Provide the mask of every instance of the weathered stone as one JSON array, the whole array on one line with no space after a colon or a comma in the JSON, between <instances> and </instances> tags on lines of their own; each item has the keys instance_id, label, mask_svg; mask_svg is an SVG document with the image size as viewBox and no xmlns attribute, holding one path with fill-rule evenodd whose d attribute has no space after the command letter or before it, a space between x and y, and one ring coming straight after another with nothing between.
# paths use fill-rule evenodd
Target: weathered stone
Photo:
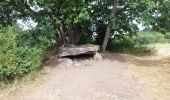
<instances>
[{"instance_id":1,"label":"weathered stone","mask_svg":"<svg viewBox=\"0 0 170 100\"><path fill-rule=\"evenodd\" d=\"M102 56L97 52L94 56L94 60L98 61L102 60Z\"/></svg>"},{"instance_id":2,"label":"weathered stone","mask_svg":"<svg viewBox=\"0 0 170 100\"><path fill-rule=\"evenodd\" d=\"M61 58L63 59L59 59L59 63L58 67L63 68L67 68L72 66L73 64L72 60L67 58Z\"/></svg>"},{"instance_id":3,"label":"weathered stone","mask_svg":"<svg viewBox=\"0 0 170 100\"><path fill-rule=\"evenodd\" d=\"M96 54L97 51L99 51L100 47L101 46L88 44L86 45L81 45L77 46L73 45L65 47L61 47L59 53L59 57L63 57L74 56L86 54Z\"/></svg>"}]
</instances>

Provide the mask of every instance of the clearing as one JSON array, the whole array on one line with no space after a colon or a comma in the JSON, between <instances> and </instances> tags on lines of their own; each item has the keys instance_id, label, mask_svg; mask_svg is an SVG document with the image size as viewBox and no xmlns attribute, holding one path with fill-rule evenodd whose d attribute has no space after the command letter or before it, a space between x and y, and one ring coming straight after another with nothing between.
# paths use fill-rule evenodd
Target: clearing
<instances>
[{"instance_id":1,"label":"clearing","mask_svg":"<svg viewBox=\"0 0 170 100\"><path fill-rule=\"evenodd\" d=\"M46 68L49 74L44 77L43 79L36 81L31 84L25 85L16 89L12 91L7 94L1 95L0 100L170 100L170 62L168 57L169 55L170 48L160 48L160 43L158 47L159 51L157 56L147 57L138 57L129 55L113 54L104 54L104 57L102 61L94 62L96 61L90 61L86 66L65 68L67 69L55 67L48 67ZM57 61L53 60L53 65Z\"/></svg>"}]
</instances>

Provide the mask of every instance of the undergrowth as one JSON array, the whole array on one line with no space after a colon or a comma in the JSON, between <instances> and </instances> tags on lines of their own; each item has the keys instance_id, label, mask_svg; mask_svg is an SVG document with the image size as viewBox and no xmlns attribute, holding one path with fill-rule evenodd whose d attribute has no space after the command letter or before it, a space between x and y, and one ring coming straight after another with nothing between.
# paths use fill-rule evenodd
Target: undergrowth
<instances>
[{"instance_id":1,"label":"undergrowth","mask_svg":"<svg viewBox=\"0 0 170 100\"><path fill-rule=\"evenodd\" d=\"M121 36L123 35L116 35L115 37L111 38L109 42L107 47L108 51L112 52L121 53L137 55L138 56L153 55L157 52L155 48L156 47L151 47L147 46L148 44L157 43L162 43L166 42L166 40L163 34L154 32L150 32L146 31L148 32L140 32L135 35L131 36L127 35Z\"/></svg>"},{"instance_id":2,"label":"undergrowth","mask_svg":"<svg viewBox=\"0 0 170 100\"><path fill-rule=\"evenodd\" d=\"M8 26L10 27L2 28L1 27L0 34L0 82L7 82L9 83L17 80L32 72L37 72L43 68L42 64L43 58L44 60L43 52L49 48L52 44L54 40L52 40L56 37L53 34L53 32L48 30L49 29L42 29L41 31L37 29L29 31L22 31L21 29L16 26Z\"/></svg>"},{"instance_id":3,"label":"undergrowth","mask_svg":"<svg viewBox=\"0 0 170 100\"><path fill-rule=\"evenodd\" d=\"M136 40L135 41L142 45L144 45L156 43L165 43L166 41L165 35L161 33L152 31L144 31L137 33L136 38Z\"/></svg>"}]
</instances>

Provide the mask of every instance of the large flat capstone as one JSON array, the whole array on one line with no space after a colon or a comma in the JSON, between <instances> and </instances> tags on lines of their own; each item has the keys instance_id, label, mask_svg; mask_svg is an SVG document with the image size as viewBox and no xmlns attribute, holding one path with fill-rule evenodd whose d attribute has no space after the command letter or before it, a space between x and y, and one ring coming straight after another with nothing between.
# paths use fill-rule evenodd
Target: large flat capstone
<instances>
[{"instance_id":1,"label":"large flat capstone","mask_svg":"<svg viewBox=\"0 0 170 100\"><path fill-rule=\"evenodd\" d=\"M96 54L96 52L100 50L100 46L98 45L87 44L85 45L80 45L78 46L72 45L64 47L61 47L59 53L59 57L63 57L74 56L86 54Z\"/></svg>"}]
</instances>

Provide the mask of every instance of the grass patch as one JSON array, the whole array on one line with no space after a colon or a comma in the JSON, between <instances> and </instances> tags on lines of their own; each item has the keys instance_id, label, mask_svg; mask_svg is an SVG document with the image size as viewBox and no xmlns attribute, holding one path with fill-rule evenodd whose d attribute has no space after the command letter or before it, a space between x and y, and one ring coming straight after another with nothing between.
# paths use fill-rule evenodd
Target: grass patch
<instances>
[{"instance_id":1,"label":"grass patch","mask_svg":"<svg viewBox=\"0 0 170 100\"><path fill-rule=\"evenodd\" d=\"M157 51L155 48L156 47L151 47L145 46L137 45L131 48L120 48L116 53L130 54L138 56L148 56L155 55ZM110 50L110 52L116 52L111 50Z\"/></svg>"},{"instance_id":2,"label":"grass patch","mask_svg":"<svg viewBox=\"0 0 170 100\"><path fill-rule=\"evenodd\" d=\"M123 48L121 52L120 50L120 53L129 54L135 55L138 56L150 56L156 54L157 51L156 51L155 47L141 46L136 46L132 48Z\"/></svg>"}]
</instances>

